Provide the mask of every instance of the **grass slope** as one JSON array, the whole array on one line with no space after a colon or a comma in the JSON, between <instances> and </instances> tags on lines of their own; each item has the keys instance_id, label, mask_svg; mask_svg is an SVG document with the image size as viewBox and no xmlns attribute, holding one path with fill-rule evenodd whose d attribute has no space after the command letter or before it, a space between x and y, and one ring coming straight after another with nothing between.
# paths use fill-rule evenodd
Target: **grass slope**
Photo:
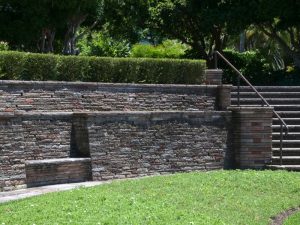
<instances>
[{"instance_id":1,"label":"grass slope","mask_svg":"<svg viewBox=\"0 0 300 225\"><path fill-rule=\"evenodd\" d=\"M168 176L160 176L137 180L116 181L111 184L85 189L78 189L66 192L55 193L0 205L0 225L17 224L23 225L30 224L106 224L231 224L268 224L270 217L291 207L300 205L300 173L296 173L280 171L275 172L269 171L217 171L213 172L180 174Z\"/></svg>"}]
</instances>

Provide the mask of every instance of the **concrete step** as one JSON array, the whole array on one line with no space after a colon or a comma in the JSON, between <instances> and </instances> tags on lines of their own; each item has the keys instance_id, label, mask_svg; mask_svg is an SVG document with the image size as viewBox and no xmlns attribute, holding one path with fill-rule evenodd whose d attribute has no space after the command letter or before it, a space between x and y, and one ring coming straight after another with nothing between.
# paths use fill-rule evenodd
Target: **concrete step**
<instances>
[{"instance_id":1,"label":"concrete step","mask_svg":"<svg viewBox=\"0 0 300 225\"><path fill-rule=\"evenodd\" d=\"M265 96L265 100L271 105L282 105L280 104L288 105L286 104L295 105L300 104L300 98L266 98ZM241 96L240 100L240 104L243 105L260 105L262 104L262 100L259 98L246 98L242 96ZM238 103L238 99L234 97L231 97L231 104L233 105L237 105Z\"/></svg>"},{"instance_id":2,"label":"concrete step","mask_svg":"<svg viewBox=\"0 0 300 225\"><path fill-rule=\"evenodd\" d=\"M287 125L300 125L300 118L288 118L282 117L282 118ZM273 119L273 125L280 125L281 123L281 121L276 117L274 118Z\"/></svg>"},{"instance_id":3,"label":"concrete step","mask_svg":"<svg viewBox=\"0 0 300 225\"><path fill-rule=\"evenodd\" d=\"M282 143L283 143L283 147L291 148L296 147L300 147L300 140L283 140ZM273 138L272 143L272 147L277 148L275 147L280 147L280 140L274 140Z\"/></svg>"},{"instance_id":4,"label":"concrete step","mask_svg":"<svg viewBox=\"0 0 300 225\"><path fill-rule=\"evenodd\" d=\"M295 133L300 132L300 125L288 125L289 132ZM272 125L272 129L273 133L279 133L281 129L281 126L279 125ZM285 127L282 128L284 128L283 130L285 133Z\"/></svg>"},{"instance_id":5,"label":"concrete step","mask_svg":"<svg viewBox=\"0 0 300 225\"><path fill-rule=\"evenodd\" d=\"M268 169L277 170L281 170L296 171L300 171L300 165L268 165L267 167Z\"/></svg>"},{"instance_id":6,"label":"concrete step","mask_svg":"<svg viewBox=\"0 0 300 225\"><path fill-rule=\"evenodd\" d=\"M276 104L278 105L270 105L275 108L273 109L276 111L300 111L300 103L299 105L297 104L285 104L280 105ZM262 105L260 104L246 105L248 104L241 104L240 107L262 107ZM237 104L231 104L231 106L237 106Z\"/></svg>"},{"instance_id":7,"label":"concrete step","mask_svg":"<svg viewBox=\"0 0 300 225\"><path fill-rule=\"evenodd\" d=\"M283 140L300 140L300 132L289 132L286 136L284 132L283 134ZM273 132L272 135L273 140L279 140L280 138L280 132Z\"/></svg>"},{"instance_id":8,"label":"concrete step","mask_svg":"<svg viewBox=\"0 0 300 225\"><path fill-rule=\"evenodd\" d=\"M300 118L300 111L275 111L283 118Z\"/></svg>"},{"instance_id":9,"label":"concrete step","mask_svg":"<svg viewBox=\"0 0 300 225\"><path fill-rule=\"evenodd\" d=\"M282 161L284 165L300 165L300 156L283 156ZM278 156L273 156L272 159L272 165L279 165L280 163L280 157Z\"/></svg>"},{"instance_id":10,"label":"concrete step","mask_svg":"<svg viewBox=\"0 0 300 225\"><path fill-rule=\"evenodd\" d=\"M282 152L283 156L300 156L300 147L296 148L283 148ZM273 156L279 156L280 154L280 148L272 148Z\"/></svg>"},{"instance_id":11,"label":"concrete step","mask_svg":"<svg viewBox=\"0 0 300 225\"><path fill-rule=\"evenodd\" d=\"M300 86L255 86L256 89L260 92L300 92ZM248 86L241 86L240 89L241 92L253 92L252 88ZM233 86L232 89L233 92L236 92L237 90L237 86Z\"/></svg>"},{"instance_id":12,"label":"concrete step","mask_svg":"<svg viewBox=\"0 0 300 225\"><path fill-rule=\"evenodd\" d=\"M289 91L283 92L267 92L263 91L259 93L265 98L300 98L300 92L287 92ZM242 91L241 93L240 91L240 97L243 98L258 98L258 95L254 92L246 92ZM231 97L233 98L237 98L238 94L238 92L232 91L231 93Z\"/></svg>"}]
</instances>

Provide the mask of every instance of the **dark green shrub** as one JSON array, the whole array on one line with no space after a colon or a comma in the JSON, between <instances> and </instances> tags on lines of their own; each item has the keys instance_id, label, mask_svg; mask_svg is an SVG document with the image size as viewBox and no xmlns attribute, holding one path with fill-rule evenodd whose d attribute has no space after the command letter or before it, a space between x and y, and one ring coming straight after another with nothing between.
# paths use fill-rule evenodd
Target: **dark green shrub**
<instances>
[{"instance_id":1,"label":"dark green shrub","mask_svg":"<svg viewBox=\"0 0 300 225\"><path fill-rule=\"evenodd\" d=\"M20 78L23 80L35 80L39 81L50 80L56 80L57 78L57 61L58 57L53 56L55 55L48 55L27 53L25 57L23 57L23 71Z\"/></svg>"},{"instance_id":2,"label":"dark green shrub","mask_svg":"<svg viewBox=\"0 0 300 225\"><path fill-rule=\"evenodd\" d=\"M57 80L64 81L90 81L89 73L89 59L88 57L68 56L57 56L58 60L57 65Z\"/></svg>"},{"instance_id":3,"label":"dark green shrub","mask_svg":"<svg viewBox=\"0 0 300 225\"><path fill-rule=\"evenodd\" d=\"M239 70L240 70L245 77L254 85L268 85L273 83L272 70L271 65L267 61L263 55L258 52L248 52L240 53L235 51L229 50L225 50L223 53L226 58ZM219 67L224 69L224 73L223 80L224 83L237 84L237 75L224 61L220 59L219 62ZM243 84L245 83L240 83Z\"/></svg>"},{"instance_id":4,"label":"dark green shrub","mask_svg":"<svg viewBox=\"0 0 300 225\"><path fill-rule=\"evenodd\" d=\"M134 58L107 58L93 57L71 56L63 56L43 54L38 54L14 52L0 52L0 79L44 80L77 81L104 82L135 83L164 83L187 84L198 84L203 83L203 78L205 67L205 61L201 60L156 59Z\"/></svg>"},{"instance_id":5,"label":"dark green shrub","mask_svg":"<svg viewBox=\"0 0 300 225\"><path fill-rule=\"evenodd\" d=\"M24 53L17 52L1 51L0 54L0 79L6 80L10 79L12 80L16 80L21 79L24 69Z\"/></svg>"}]
</instances>

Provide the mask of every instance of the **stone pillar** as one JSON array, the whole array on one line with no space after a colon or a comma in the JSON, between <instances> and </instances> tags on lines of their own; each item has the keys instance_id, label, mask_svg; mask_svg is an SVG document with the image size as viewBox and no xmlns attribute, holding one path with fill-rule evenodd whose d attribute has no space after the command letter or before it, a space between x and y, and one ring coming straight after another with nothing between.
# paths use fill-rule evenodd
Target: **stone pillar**
<instances>
[{"instance_id":1,"label":"stone pillar","mask_svg":"<svg viewBox=\"0 0 300 225\"><path fill-rule=\"evenodd\" d=\"M232 85L220 85L217 87L216 104L216 109L221 111L223 110L227 110L227 109L231 104L231 93Z\"/></svg>"},{"instance_id":2,"label":"stone pillar","mask_svg":"<svg viewBox=\"0 0 300 225\"><path fill-rule=\"evenodd\" d=\"M233 144L235 159L235 163L237 168L244 169L262 169L271 162L272 152L272 124L273 108L269 107L229 107L232 112Z\"/></svg>"},{"instance_id":3,"label":"stone pillar","mask_svg":"<svg viewBox=\"0 0 300 225\"><path fill-rule=\"evenodd\" d=\"M222 83L223 70L219 69L208 69L210 70L205 70L205 83L209 85L221 85Z\"/></svg>"}]
</instances>

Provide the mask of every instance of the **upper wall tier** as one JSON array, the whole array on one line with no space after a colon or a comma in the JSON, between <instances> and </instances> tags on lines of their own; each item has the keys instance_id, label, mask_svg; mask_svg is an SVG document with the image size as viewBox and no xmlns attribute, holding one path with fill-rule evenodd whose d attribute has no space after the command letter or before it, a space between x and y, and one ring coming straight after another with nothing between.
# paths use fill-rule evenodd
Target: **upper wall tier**
<instances>
[{"instance_id":1,"label":"upper wall tier","mask_svg":"<svg viewBox=\"0 0 300 225\"><path fill-rule=\"evenodd\" d=\"M0 112L29 111L124 111L202 111L224 109L230 104L230 95L231 85L156 85L134 84L87 83L79 82L48 82L26 81L0 81Z\"/></svg>"}]
</instances>

